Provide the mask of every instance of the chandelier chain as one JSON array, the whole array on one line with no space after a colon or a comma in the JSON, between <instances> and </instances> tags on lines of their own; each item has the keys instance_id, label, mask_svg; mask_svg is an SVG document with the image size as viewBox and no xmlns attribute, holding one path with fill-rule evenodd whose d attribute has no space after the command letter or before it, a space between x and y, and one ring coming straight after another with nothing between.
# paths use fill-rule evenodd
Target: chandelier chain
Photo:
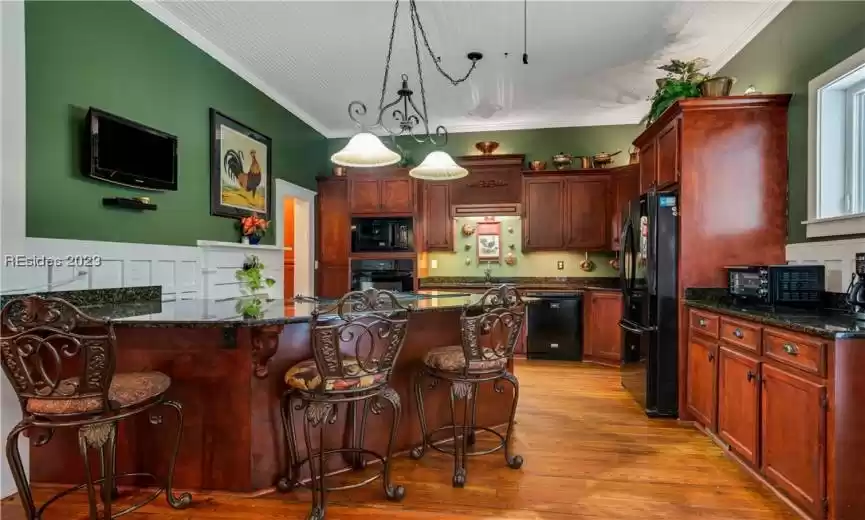
<instances>
[{"instance_id":1,"label":"chandelier chain","mask_svg":"<svg viewBox=\"0 0 865 520\"><path fill-rule=\"evenodd\" d=\"M394 7L392 25L390 34L387 54L384 74L380 97L379 108L380 112L384 105L384 101L386 93L387 83L389 76L392 53L395 36L395 32L399 9L399 0L395 0ZM379 114L379 119L382 117Z\"/></svg>"},{"instance_id":2,"label":"chandelier chain","mask_svg":"<svg viewBox=\"0 0 865 520\"><path fill-rule=\"evenodd\" d=\"M420 56L420 52L417 35L418 27L420 23L417 17L417 13L414 8L414 0L410 0L411 2L412 9L410 10L413 34L415 52L417 68L419 84L421 93L422 109L422 117L428 134L428 115L425 94L425 88L424 84Z\"/></svg>"},{"instance_id":3,"label":"chandelier chain","mask_svg":"<svg viewBox=\"0 0 865 520\"><path fill-rule=\"evenodd\" d=\"M450 75L441 67L440 60L431 49L426 32L421 22L419 14L417 10L416 0L410 0L410 9L417 24L419 30L425 47L433 62L438 71L455 86L467 80L468 78L475 69L477 65L477 61L473 60L469 69L462 78L455 79ZM417 37L415 34L415 42L417 45ZM420 63L418 55L418 64Z\"/></svg>"}]
</instances>

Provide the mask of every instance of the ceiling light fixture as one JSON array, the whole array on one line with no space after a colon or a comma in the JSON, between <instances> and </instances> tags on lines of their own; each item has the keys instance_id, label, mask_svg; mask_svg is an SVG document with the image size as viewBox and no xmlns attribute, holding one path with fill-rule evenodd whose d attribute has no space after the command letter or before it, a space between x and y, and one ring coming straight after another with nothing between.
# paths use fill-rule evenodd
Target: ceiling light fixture
<instances>
[{"instance_id":1,"label":"ceiling light fixture","mask_svg":"<svg viewBox=\"0 0 865 520\"><path fill-rule=\"evenodd\" d=\"M418 14L416 0L409 0L410 14L421 101L419 109L412 97L414 93L408 86L408 75L401 74L401 85L395 100L385 104L385 100L400 0L394 2L394 10L377 117L372 125L366 126L359 119L367 114L367 106L359 101L352 101L348 106L349 118L360 128L360 132L351 138L347 145L331 157L333 163L343 166L363 168L392 165L400 161L400 154L386 147L371 130L381 130L389 136L394 147L400 149L395 137L409 135L418 143L428 142L439 148L447 143L447 129L442 125L437 126L433 132L430 128L421 63L419 36L438 71L454 85L464 82L474 70L483 56L480 52L470 52L467 56L472 65L463 77L455 79L442 69L439 59L432 50ZM456 164L452 157L444 151L436 150L428 155L420 165L410 170L409 175L418 178L430 180L449 180L466 176L468 171Z\"/></svg>"}]
</instances>

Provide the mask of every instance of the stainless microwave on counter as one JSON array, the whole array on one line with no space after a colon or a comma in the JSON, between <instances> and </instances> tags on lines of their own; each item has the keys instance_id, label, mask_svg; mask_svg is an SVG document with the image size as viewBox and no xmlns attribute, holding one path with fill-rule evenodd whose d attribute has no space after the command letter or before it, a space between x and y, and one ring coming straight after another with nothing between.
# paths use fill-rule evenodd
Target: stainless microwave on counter
<instances>
[{"instance_id":1,"label":"stainless microwave on counter","mask_svg":"<svg viewBox=\"0 0 865 520\"><path fill-rule=\"evenodd\" d=\"M727 266L728 292L733 298L768 305L811 307L820 307L825 286L825 267L821 265L784 265Z\"/></svg>"},{"instance_id":2,"label":"stainless microwave on counter","mask_svg":"<svg viewBox=\"0 0 865 520\"><path fill-rule=\"evenodd\" d=\"M351 222L351 245L353 253L366 252L414 252L413 219L409 218L353 218Z\"/></svg>"}]
</instances>

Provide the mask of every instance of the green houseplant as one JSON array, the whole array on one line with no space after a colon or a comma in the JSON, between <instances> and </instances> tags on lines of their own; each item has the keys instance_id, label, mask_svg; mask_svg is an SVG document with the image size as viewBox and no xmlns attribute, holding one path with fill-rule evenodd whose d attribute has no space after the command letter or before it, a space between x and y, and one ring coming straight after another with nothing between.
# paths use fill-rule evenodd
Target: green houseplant
<instances>
[{"instance_id":1,"label":"green houseplant","mask_svg":"<svg viewBox=\"0 0 865 520\"><path fill-rule=\"evenodd\" d=\"M267 295L260 292L264 289L271 287L275 284L275 280L264 276L263 271L265 266L256 255L248 255L242 267L235 272L235 278L241 283L240 289L244 296L239 299L236 305L236 311L245 317L252 318L260 318L263 314L263 305L267 299Z\"/></svg>"},{"instance_id":2,"label":"green houseplant","mask_svg":"<svg viewBox=\"0 0 865 520\"><path fill-rule=\"evenodd\" d=\"M651 107L649 112L642 121L647 126L656 120L670 106L679 99L701 97L700 84L706 79L706 75L700 71L709 66L707 60L700 58L696 58L690 61L683 61L674 59L668 64L658 67L658 69L667 72L666 77L656 80L658 89L650 99Z\"/></svg>"}]
</instances>

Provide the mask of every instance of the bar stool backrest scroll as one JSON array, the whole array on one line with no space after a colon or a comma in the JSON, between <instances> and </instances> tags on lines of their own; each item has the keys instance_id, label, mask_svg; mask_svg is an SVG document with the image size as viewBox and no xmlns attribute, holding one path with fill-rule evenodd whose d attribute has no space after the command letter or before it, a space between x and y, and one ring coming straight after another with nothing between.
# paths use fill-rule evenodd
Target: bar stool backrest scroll
<instances>
[{"instance_id":1,"label":"bar stool backrest scroll","mask_svg":"<svg viewBox=\"0 0 865 520\"><path fill-rule=\"evenodd\" d=\"M516 288L507 284L487 290L477 302L464 308L461 318L461 329L462 345L466 362L464 371L468 373L473 367L485 365L499 360L512 358L523 325L525 313L525 304Z\"/></svg>"},{"instance_id":2,"label":"bar stool backrest scroll","mask_svg":"<svg viewBox=\"0 0 865 520\"><path fill-rule=\"evenodd\" d=\"M405 342L408 320L412 307L401 305L393 292L371 289L350 292L341 297L337 303L330 307L316 309L312 314L311 339L315 362L323 383L317 387L329 393L351 393L357 391L345 381L369 378L367 384L360 385L364 392L374 391L388 384L394 365Z\"/></svg>"},{"instance_id":3,"label":"bar stool backrest scroll","mask_svg":"<svg viewBox=\"0 0 865 520\"><path fill-rule=\"evenodd\" d=\"M104 321L89 317L71 304L59 298L45 298L33 295L14 299L8 302L0 313L0 348L3 369L18 397L23 412L27 415L27 403L31 400L86 400L90 404L83 408L94 414L111 410L108 394L115 369L115 339L113 327Z\"/></svg>"}]
</instances>

